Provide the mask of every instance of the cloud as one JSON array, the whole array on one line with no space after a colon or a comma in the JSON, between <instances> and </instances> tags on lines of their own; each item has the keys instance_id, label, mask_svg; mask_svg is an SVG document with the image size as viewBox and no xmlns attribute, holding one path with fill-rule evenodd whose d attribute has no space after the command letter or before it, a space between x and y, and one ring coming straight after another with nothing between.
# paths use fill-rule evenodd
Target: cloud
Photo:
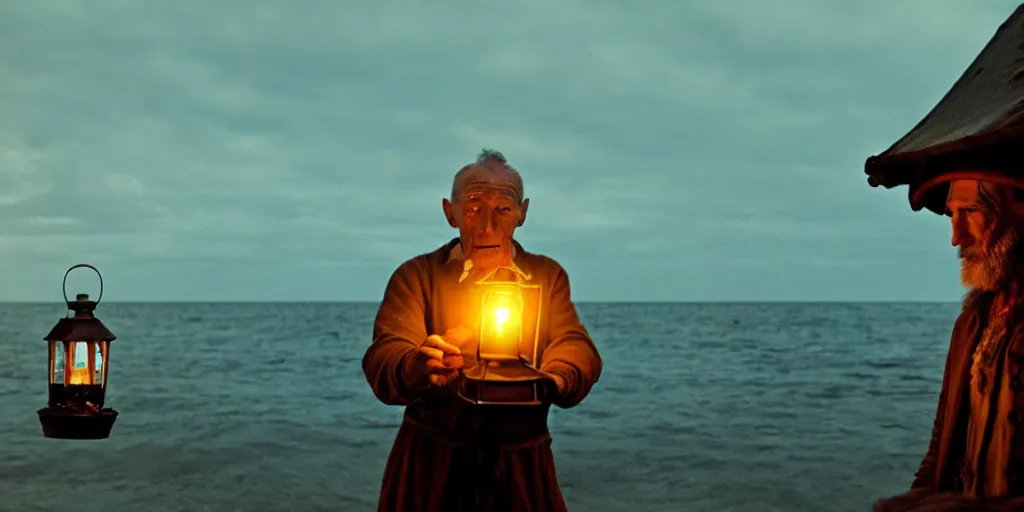
<instances>
[{"instance_id":1,"label":"cloud","mask_svg":"<svg viewBox=\"0 0 1024 512\"><path fill-rule=\"evenodd\" d=\"M1016 5L1008 0L968 6L959 2L825 3L808 0L713 2L450 2L302 3L211 1L202 6L102 0L86 3L41 0L0 5L0 181L0 255L4 268L26 270L5 280L1 298L24 298L22 291L79 259L103 262L125 277L124 297L221 297L228 293L247 295L243 277L255 269L286 268L298 283L288 289L293 298L335 297L323 282L324 271L337 272L352 298L375 298L393 265L453 237L438 208L454 172L485 146L503 151L523 174L532 204L523 240L581 272L641 257L653 267L682 255L728 270L756 260L765 272L797 272L804 267L868 267L888 258L920 258L910 247L932 247L945 237L941 220L910 215L904 194L867 188L861 164L905 132L938 100ZM663 278L636 270L632 293L642 295ZM848 286L874 287L897 274L876 272L871 280L851 274ZM935 273L949 271L940 253L927 260ZM680 275L698 297L703 276ZM804 297L817 297L813 282L797 285ZM177 274L199 274L196 283L174 279ZM900 294L897 284L878 292Z\"/></svg>"}]
</instances>

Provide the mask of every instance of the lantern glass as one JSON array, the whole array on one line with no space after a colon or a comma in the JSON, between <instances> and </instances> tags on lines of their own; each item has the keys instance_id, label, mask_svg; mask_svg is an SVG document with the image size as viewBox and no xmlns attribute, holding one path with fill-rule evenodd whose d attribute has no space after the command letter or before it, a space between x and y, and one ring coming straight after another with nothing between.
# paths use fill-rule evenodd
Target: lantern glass
<instances>
[{"instance_id":1,"label":"lantern glass","mask_svg":"<svg viewBox=\"0 0 1024 512\"><path fill-rule=\"evenodd\" d=\"M54 384L63 385L65 381L65 374L64 370L65 364L65 355L64 344L61 342L49 342L50 352L50 363L49 367L50 379L50 384Z\"/></svg>"},{"instance_id":2,"label":"lantern glass","mask_svg":"<svg viewBox=\"0 0 1024 512\"><path fill-rule=\"evenodd\" d=\"M479 358L483 360L494 361L520 360L520 344L522 336L523 300L521 292L517 285L489 285L484 294L481 311L481 330L479 344Z\"/></svg>"},{"instance_id":3,"label":"lantern glass","mask_svg":"<svg viewBox=\"0 0 1024 512\"><path fill-rule=\"evenodd\" d=\"M105 387L106 365L107 355L109 346L107 342L94 342L76 341L68 342L56 341L51 343L51 357L50 380L51 384L64 384L70 386L98 386Z\"/></svg>"}]
</instances>

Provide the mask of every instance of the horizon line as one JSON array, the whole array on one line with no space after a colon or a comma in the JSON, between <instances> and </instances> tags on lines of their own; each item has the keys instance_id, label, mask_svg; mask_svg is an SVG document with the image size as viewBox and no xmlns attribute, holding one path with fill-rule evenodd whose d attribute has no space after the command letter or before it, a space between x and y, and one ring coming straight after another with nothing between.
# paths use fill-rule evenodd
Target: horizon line
<instances>
[{"instance_id":1,"label":"horizon line","mask_svg":"<svg viewBox=\"0 0 1024 512\"><path fill-rule=\"evenodd\" d=\"M961 300L916 300L898 299L844 300L792 300L769 299L765 300L574 300L573 304L720 304L724 305L775 304L959 304ZM126 300L112 301L104 300L100 304L379 304L381 300ZM62 301L40 301L0 300L0 305L9 304L39 305L48 304L62 304Z\"/></svg>"}]
</instances>

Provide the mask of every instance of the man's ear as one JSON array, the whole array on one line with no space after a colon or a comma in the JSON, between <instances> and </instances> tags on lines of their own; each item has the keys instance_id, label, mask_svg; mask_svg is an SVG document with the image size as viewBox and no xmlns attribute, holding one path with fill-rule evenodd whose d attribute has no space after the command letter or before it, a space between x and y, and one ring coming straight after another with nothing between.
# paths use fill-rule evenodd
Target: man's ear
<instances>
[{"instance_id":1,"label":"man's ear","mask_svg":"<svg viewBox=\"0 0 1024 512\"><path fill-rule=\"evenodd\" d=\"M529 205L529 198L524 199L521 205L521 212L520 219L518 223L518 226L522 227L525 222Z\"/></svg>"},{"instance_id":2,"label":"man's ear","mask_svg":"<svg viewBox=\"0 0 1024 512\"><path fill-rule=\"evenodd\" d=\"M447 221L452 228L458 228L454 214L454 206L449 199L443 197L442 202L442 208Z\"/></svg>"}]
</instances>

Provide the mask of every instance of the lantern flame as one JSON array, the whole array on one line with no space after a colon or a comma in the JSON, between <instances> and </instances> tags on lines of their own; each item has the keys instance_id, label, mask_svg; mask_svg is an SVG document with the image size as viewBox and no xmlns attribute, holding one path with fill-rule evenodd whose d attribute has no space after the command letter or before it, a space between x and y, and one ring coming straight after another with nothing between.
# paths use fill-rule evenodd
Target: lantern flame
<instances>
[{"instance_id":1,"label":"lantern flame","mask_svg":"<svg viewBox=\"0 0 1024 512\"><path fill-rule=\"evenodd\" d=\"M519 290L513 287L503 287L495 290L487 296L484 302L483 317L479 358L487 360L509 360L518 359L522 310L522 301L519 294Z\"/></svg>"},{"instance_id":2,"label":"lantern flame","mask_svg":"<svg viewBox=\"0 0 1024 512\"><path fill-rule=\"evenodd\" d=\"M495 310L495 327L498 335L502 334L504 325L509 321L510 315L508 308L504 307L500 307Z\"/></svg>"},{"instance_id":3,"label":"lantern flame","mask_svg":"<svg viewBox=\"0 0 1024 512\"><path fill-rule=\"evenodd\" d=\"M70 374L68 382L69 385L89 385L94 384L91 373L89 372L87 368L73 368Z\"/></svg>"},{"instance_id":4,"label":"lantern flame","mask_svg":"<svg viewBox=\"0 0 1024 512\"><path fill-rule=\"evenodd\" d=\"M68 351L64 358L64 368L55 370L65 372L67 385L95 385L102 382L102 370L104 357L101 345L96 344L94 349L90 350L95 344L87 342L69 342Z\"/></svg>"}]
</instances>

